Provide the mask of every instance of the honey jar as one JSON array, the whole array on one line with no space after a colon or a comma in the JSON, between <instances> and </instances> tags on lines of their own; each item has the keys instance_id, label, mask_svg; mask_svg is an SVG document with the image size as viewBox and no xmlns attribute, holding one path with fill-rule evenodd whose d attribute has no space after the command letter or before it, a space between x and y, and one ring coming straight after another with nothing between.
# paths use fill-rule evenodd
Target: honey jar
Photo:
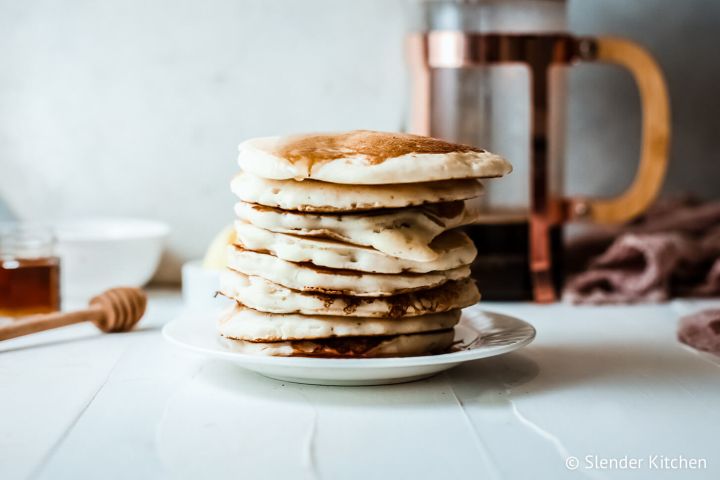
<instances>
[{"instance_id":1,"label":"honey jar","mask_svg":"<svg viewBox=\"0 0 720 480\"><path fill-rule=\"evenodd\" d=\"M57 311L60 307L60 262L55 253L55 238L51 229L47 227L23 224L0 225L0 317L13 317Z\"/></svg>"}]
</instances>

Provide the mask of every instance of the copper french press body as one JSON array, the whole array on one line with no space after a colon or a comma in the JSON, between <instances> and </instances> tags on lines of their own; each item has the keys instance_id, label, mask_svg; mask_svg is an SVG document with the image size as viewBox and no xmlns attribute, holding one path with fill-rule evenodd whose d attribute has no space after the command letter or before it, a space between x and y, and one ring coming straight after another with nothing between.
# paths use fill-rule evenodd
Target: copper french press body
<instances>
[{"instance_id":1,"label":"copper french press body","mask_svg":"<svg viewBox=\"0 0 720 480\"><path fill-rule=\"evenodd\" d=\"M420 4L423 26L408 36L407 52L412 78L411 132L479 146L505 156L514 165L514 172L505 178L485 182L484 215L469 231L478 248L478 257L472 269L485 299L553 301L558 298L562 282L562 225L569 221L582 220L599 223L619 223L631 219L644 211L659 191L666 171L670 132L668 95L662 73L654 60L643 48L628 40L608 37L577 37L565 31L566 4L557 0L486 0L482 1L431 1ZM642 111L642 133L640 162L633 182L625 192L614 198L566 197L563 192L566 68L578 62L605 62L625 67L632 73L640 92Z\"/></svg>"}]
</instances>

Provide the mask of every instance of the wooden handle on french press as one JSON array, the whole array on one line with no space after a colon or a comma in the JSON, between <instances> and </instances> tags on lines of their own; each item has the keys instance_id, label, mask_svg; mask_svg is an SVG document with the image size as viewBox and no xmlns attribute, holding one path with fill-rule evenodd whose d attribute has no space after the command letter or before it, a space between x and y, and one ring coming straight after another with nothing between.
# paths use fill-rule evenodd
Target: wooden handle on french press
<instances>
[{"instance_id":1,"label":"wooden handle on french press","mask_svg":"<svg viewBox=\"0 0 720 480\"><path fill-rule=\"evenodd\" d=\"M660 190L667 170L670 135L670 109L666 84L661 70L651 55L640 46L628 40L608 37L595 38L596 52L589 60L612 63L627 68L632 74L639 89L642 111L642 136L640 162L634 180L628 189L617 197L593 199L575 198L569 199L568 214L570 218L586 218L597 223L619 223L627 221L642 213L652 202Z\"/></svg>"},{"instance_id":2,"label":"wooden handle on french press","mask_svg":"<svg viewBox=\"0 0 720 480\"><path fill-rule=\"evenodd\" d=\"M64 313L60 312L56 313L29 316L0 327L0 341L86 321L90 321L105 333L130 331L144 314L147 302L146 294L140 288L128 288L124 287L111 289L91 299L88 309Z\"/></svg>"}]
</instances>

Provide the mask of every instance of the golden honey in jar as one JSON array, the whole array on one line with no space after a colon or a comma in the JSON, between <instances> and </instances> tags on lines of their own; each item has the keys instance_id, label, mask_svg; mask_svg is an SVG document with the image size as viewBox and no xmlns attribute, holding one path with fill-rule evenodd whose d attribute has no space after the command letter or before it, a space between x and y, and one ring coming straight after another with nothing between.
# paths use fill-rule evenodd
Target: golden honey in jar
<instances>
[{"instance_id":1,"label":"golden honey in jar","mask_svg":"<svg viewBox=\"0 0 720 480\"><path fill-rule=\"evenodd\" d=\"M51 230L45 227L15 224L0 226L0 316L13 317L57 311L60 307L60 262L55 253L55 240Z\"/></svg>"}]
</instances>

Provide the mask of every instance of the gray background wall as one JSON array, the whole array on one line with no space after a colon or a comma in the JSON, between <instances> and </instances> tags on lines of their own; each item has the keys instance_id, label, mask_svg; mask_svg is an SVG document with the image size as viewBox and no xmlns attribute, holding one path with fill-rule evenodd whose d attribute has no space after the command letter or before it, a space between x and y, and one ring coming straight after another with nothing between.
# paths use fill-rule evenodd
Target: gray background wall
<instances>
[{"instance_id":1,"label":"gray background wall","mask_svg":"<svg viewBox=\"0 0 720 480\"><path fill-rule=\"evenodd\" d=\"M250 136L303 131L366 128L393 130L401 128L406 111L406 79L401 47L409 5L405 0L121 0L97 2L89 0L0 0L0 217L13 215L23 219L50 219L96 215L150 216L169 222L173 229L169 254L160 272L160 280L176 280L181 261L202 255L212 234L230 221L232 200L226 186L235 169L236 143ZM717 152L720 135L720 64L720 2L709 0L571 0L569 22L574 33L605 33L630 37L648 47L666 72L672 96L673 122L672 164L665 192L692 191L707 197L720 197L720 163ZM628 73L608 67L583 66L573 69L570 86L568 191L612 195L627 185L635 168L639 133L638 98Z\"/></svg>"},{"instance_id":2,"label":"gray background wall","mask_svg":"<svg viewBox=\"0 0 720 480\"><path fill-rule=\"evenodd\" d=\"M573 32L592 34L609 34L627 37L645 46L657 59L666 76L670 92L673 133L671 147L671 161L664 192L694 192L704 197L719 198L720 192L720 2L713 0L570 0L570 23ZM571 139L568 143L569 168L567 177L569 190L608 194L620 192L630 181L639 150L640 121L639 99L630 75L622 70L605 66L583 66L575 67L571 76L569 120Z\"/></svg>"}]
</instances>

